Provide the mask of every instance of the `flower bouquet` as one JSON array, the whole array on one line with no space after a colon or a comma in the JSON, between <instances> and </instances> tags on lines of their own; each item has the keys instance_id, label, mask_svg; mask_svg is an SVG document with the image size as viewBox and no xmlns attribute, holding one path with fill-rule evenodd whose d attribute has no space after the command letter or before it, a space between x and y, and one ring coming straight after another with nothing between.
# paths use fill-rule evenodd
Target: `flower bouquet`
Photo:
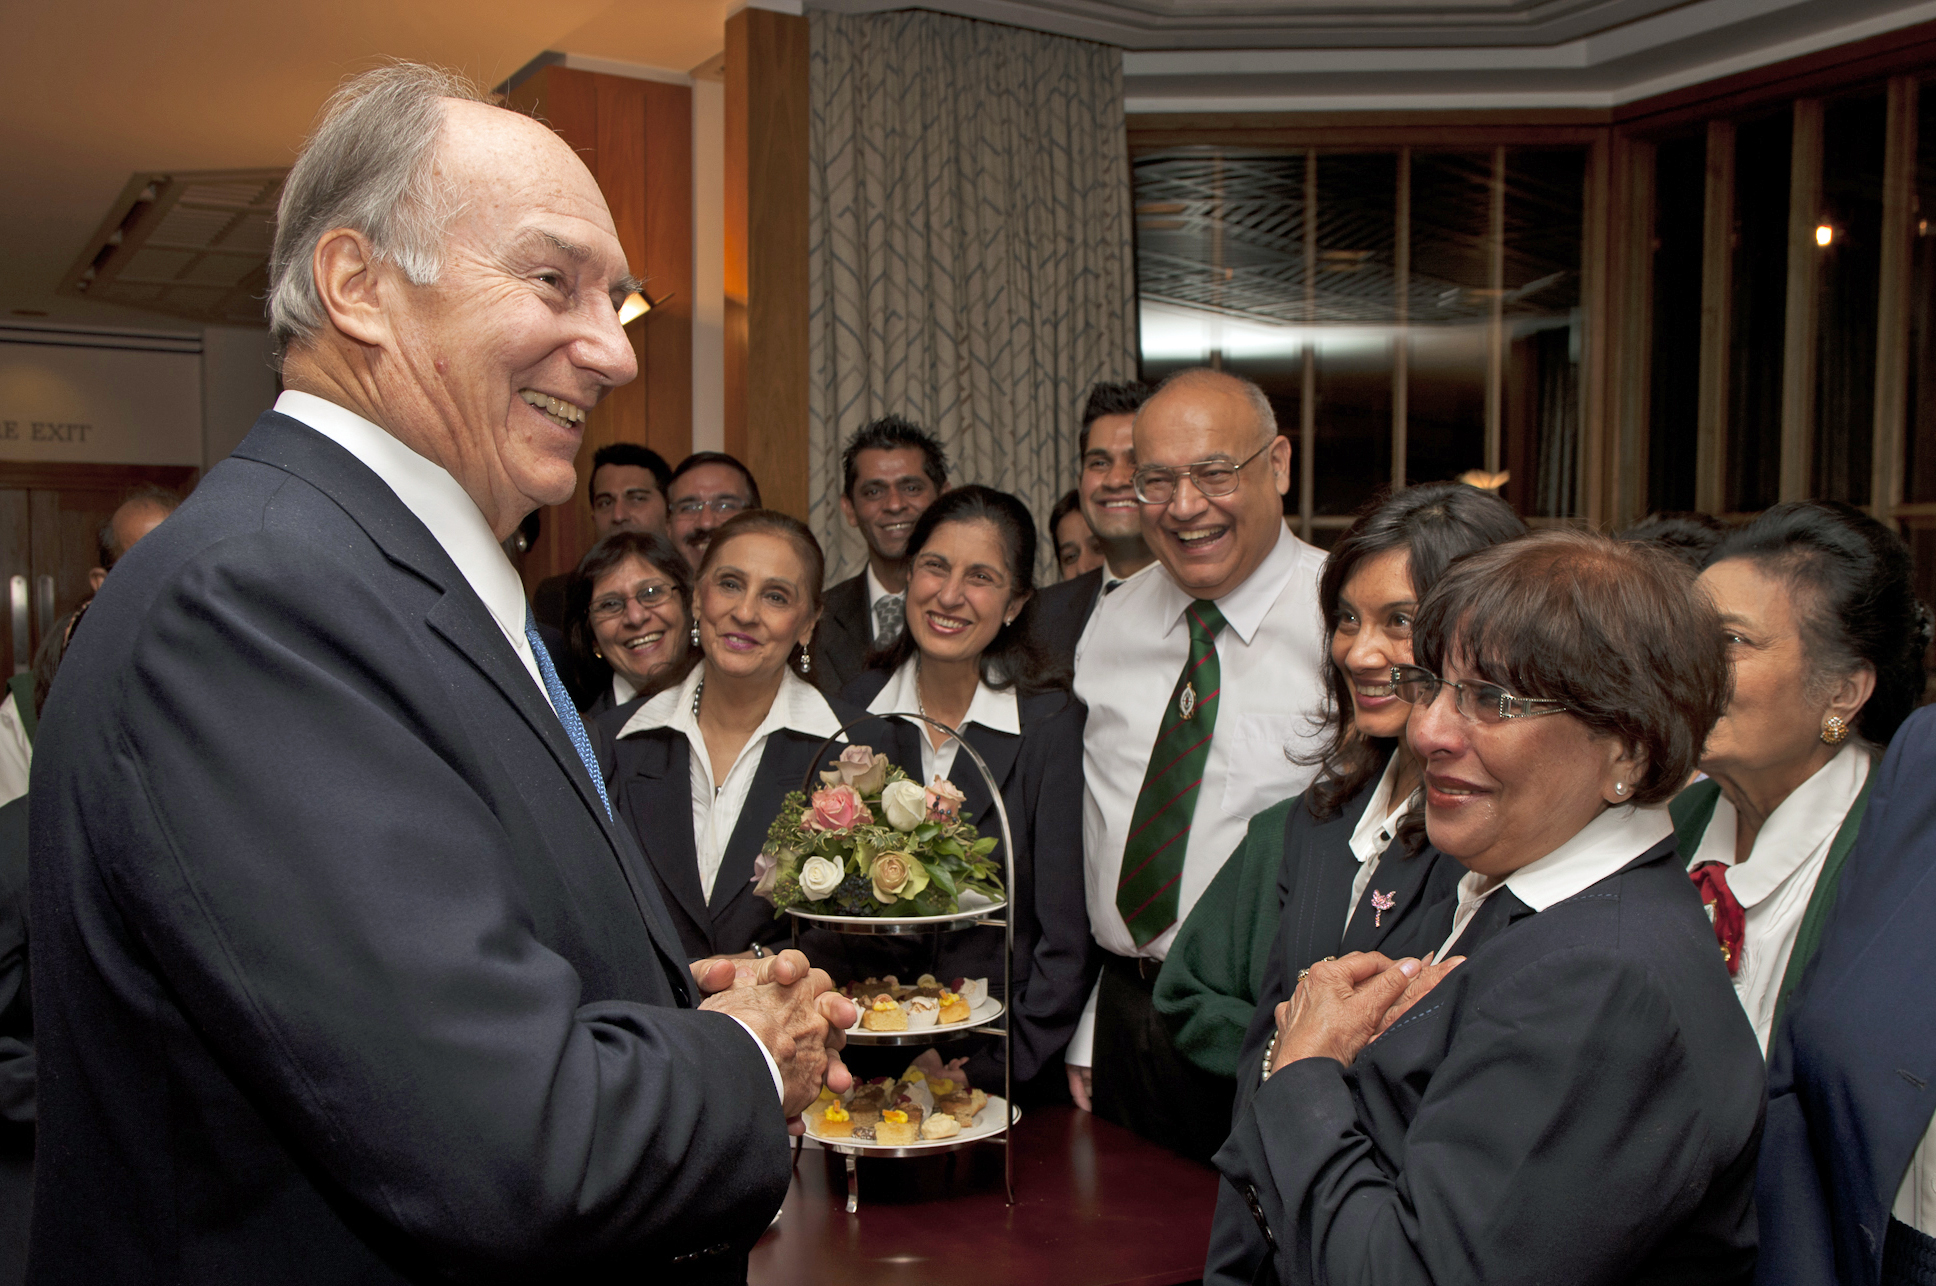
<instances>
[{"instance_id":1,"label":"flower bouquet","mask_svg":"<svg viewBox=\"0 0 1936 1286\"><path fill-rule=\"evenodd\" d=\"M783 802L755 868L755 893L774 903L777 915L793 908L818 914L902 919L958 914L961 894L973 890L998 903L1004 897L999 864L991 857L998 842L959 817L964 795L951 783L939 777L926 788L867 746L849 746L821 777L822 787L811 794L792 792Z\"/></svg>"}]
</instances>

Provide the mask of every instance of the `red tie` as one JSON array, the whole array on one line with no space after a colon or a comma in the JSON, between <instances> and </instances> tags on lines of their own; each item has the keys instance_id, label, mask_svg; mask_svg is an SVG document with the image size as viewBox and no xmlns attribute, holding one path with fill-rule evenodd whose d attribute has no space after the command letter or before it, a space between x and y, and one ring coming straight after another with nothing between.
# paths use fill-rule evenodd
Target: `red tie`
<instances>
[{"instance_id":1,"label":"red tie","mask_svg":"<svg viewBox=\"0 0 1936 1286\"><path fill-rule=\"evenodd\" d=\"M1699 864L1690 874L1711 920L1729 976L1736 976L1740 964L1745 930L1745 912L1729 888L1726 876L1727 864L1716 860Z\"/></svg>"}]
</instances>

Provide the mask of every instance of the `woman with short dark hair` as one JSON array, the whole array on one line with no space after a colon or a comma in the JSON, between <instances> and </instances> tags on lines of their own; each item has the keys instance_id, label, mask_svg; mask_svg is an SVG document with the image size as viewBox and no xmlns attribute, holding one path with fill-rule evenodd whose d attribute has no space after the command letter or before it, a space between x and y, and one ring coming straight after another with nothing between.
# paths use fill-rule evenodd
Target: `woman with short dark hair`
<instances>
[{"instance_id":1,"label":"woman with short dark hair","mask_svg":"<svg viewBox=\"0 0 1936 1286\"><path fill-rule=\"evenodd\" d=\"M1873 764L1922 694L1928 637L1912 587L1909 550L1897 536L1874 519L1845 504L1812 501L1778 504L1721 541L1699 579L1720 613L1733 670L1732 696L1704 749L1700 766L1710 779L1691 786L1674 803L1681 853L1712 912L1721 955L1765 1050L1782 1004L1813 956L1869 798Z\"/></svg>"},{"instance_id":2,"label":"woman with short dark hair","mask_svg":"<svg viewBox=\"0 0 1936 1286\"><path fill-rule=\"evenodd\" d=\"M1725 700L1728 670L1717 619L1685 568L1658 550L1556 529L1479 551L1453 566L1422 602L1413 638L1419 665L1400 668L1395 688L1412 706L1406 740L1423 765L1428 839L1465 867L1445 940L1423 959L1356 953L1312 965L1278 1015L1262 1085L1216 1160L1274 1250L1255 1280L1305 1283L1730 1282L1745 1279L1754 1260L1753 1161L1760 1120L1761 1060L1679 862L1664 805L1687 777Z\"/></svg>"},{"instance_id":3,"label":"woman with short dark hair","mask_svg":"<svg viewBox=\"0 0 1936 1286\"><path fill-rule=\"evenodd\" d=\"M592 694L582 711L588 723L617 707L681 681L697 657L690 647L691 580L683 558L667 538L650 532L619 529L596 543L580 562L566 586L566 644L581 690Z\"/></svg>"}]
</instances>

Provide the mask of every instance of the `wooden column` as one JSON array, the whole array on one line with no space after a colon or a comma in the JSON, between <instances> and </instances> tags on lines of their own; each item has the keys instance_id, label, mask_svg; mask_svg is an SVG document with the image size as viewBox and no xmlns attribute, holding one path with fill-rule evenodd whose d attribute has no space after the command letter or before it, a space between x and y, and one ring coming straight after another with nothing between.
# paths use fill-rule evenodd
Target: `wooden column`
<instances>
[{"instance_id":1,"label":"wooden column","mask_svg":"<svg viewBox=\"0 0 1936 1286\"><path fill-rule=\"evenodd\" d=\"M1821 214L1822 189L1823 106L1820 99L1801 98L1793 103L1793 117L1779 474L1779 500L1804 499L1810 494L1816 412L1817 331L1820 251L1814 236Z\"/></svg>"},{"instance_id":2,"label":"wooden column","mask_svg":"<svg viewBox=\"0 0 1936 1286\"><path fill-rule=\"evenodd\" d=\"M691 90L685 86L582 71L554 64L541 70L511 91L511 104L541 116L583 159L603 191L631 271L645 282L645 294L662 303L626 328L638 360L639 377L609 394L590 416L577 462L579 486L571 502L543 509L538 542L523 560L526 585L573 568L594 539L588 492L592 456L599 447L622 440L648 445L674 465L691 450L693 250Z\"/></svg>"},{"instance_id":3,"label":"wooden column","mask_svg":"<svg viewBox=\"0 0 1936 1286\"><path fill-rule=\"evenodd\" d=\"M1622 199L1610 131L1601 130L1589 142L1584 180L1581 300L1586 311L1586 331L1580 378L1582 392L1578 475L1578 515L1592 528L1619 525L1615 493L1619 481L1618 430L1620 409L1617 336L1621 334L1623 309L1632 309L1634 300L1618 298L1623 244L1613 215ZM1516 475L1512 486L1524 486L1518 494L1530 495L1532 478L1520 483Z\"/></svg>"},{"instance_id":4,"label":"wooden column","mask_svg":"<svg viewBox=\"0 0 1936 1286\"><path fill-rule=\"evenodd\" d=\"M725 444L758 478L766 506L808 518L808 19L749 7L727 19L725 118Z\"/></svg>"},{"instance_id":5,"label":"wooden column","mask_svg":"<svg viewBox=\"0 0 1936 1286\"><path fill-rule=\"evenodd\" d=\"M1892 77L1888 88L1878 320L1878 336L1870 510L1878 518L1894 527L1894 510L1902 503L1904 439L1907 412L1911 273L1913 261L1919 85L1915 77Z\"/></svg>"},{"instance_id":6,"label":"wooden column","mask_svg":"<svg viewBox=\"0 0 1936 1286\"><path fill-rule=\"evenodd\" d=\"M1700 347L1697 405L1696 509L1707 514L1727 512L1726 480L1732 323L1732 274L1734 247L1735 126L1731 121L1709 121L1706 128Z\"/></svg>"}]
</instances>

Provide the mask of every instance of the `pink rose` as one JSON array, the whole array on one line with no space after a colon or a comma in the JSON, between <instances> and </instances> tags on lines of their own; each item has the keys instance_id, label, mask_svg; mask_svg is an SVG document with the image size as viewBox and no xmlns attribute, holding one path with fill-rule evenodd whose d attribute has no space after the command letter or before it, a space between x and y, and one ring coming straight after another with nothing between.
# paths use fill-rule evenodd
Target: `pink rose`
<instances>
[{"instance_id":1,"label":"pink rose","mask_svg":"<svg viewBox=\"0 0 1936 1286\"><path fill-rule=\"evenodd\" d=\"M770 850L763 850L756 858L753 879L755 895L769 901L773 900L781 854Z\"/></svg>"},{"instance_id":2,"label":"pink rose","mask_svg":"<svg viewBox=\"0 0 1936 1286\"><path fill-rule=\"evenodd\" d=\"M961 806L965 801L965 796L949 781L938 776L924 794L928 818L940 822L950 822L958 819Z\"/></svg>"},{"instance_id":3,"label":"pink rose","mask_svg":"<svg viewBox=\"0 0 1936 1286\"><path fill-rule=\"evenodd\" d=\"M873 821L871 813L859 794L853 787L843 784L828 787L814 793L802 824L810 830L827 831L847 830Z\"/></svg>"}]
</instances>

